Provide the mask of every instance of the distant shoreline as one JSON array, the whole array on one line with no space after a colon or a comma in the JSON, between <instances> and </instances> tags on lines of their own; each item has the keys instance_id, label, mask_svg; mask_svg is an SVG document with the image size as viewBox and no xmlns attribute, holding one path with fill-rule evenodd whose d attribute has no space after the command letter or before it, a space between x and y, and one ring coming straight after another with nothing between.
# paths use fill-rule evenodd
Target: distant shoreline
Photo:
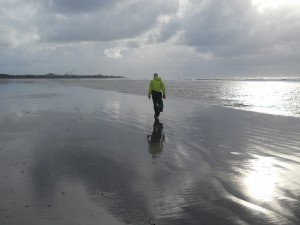
<instances>
[{"instance_id":1,"label":"distant shoreline","mask_svg":"<svg viewBox=\"0 0 300 225\"><path fill-rule=\"evenodd\" d=\"M54 79L67 79L86 78L97 78L101 79L106 78L126 78L122 76L106 75L100 75L102 74L94 75L73 75L68 74L64 75L55 74L49 73L51 74L39 75L33 75L29 74L21 75L0 74L0 79Z\"/></svg>"}]
</instances>

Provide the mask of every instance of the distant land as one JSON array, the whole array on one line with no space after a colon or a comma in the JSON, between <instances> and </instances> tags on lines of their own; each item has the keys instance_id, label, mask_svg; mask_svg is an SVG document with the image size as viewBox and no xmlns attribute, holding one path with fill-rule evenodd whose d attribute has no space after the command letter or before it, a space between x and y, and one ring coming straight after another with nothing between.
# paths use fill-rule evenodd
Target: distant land
<instances>
[{"instance_id":1,"label":"distant land","mask_svg":"<svg viewBox=\"0 0 300 225\"><path fill-rule=\"evenodd\" d=\"M19 75L1 74L0 75L0 79L44 79L59 79L61 78L66 79L85 78L126 78L122 76L106 75L100 75L102 74L94 75L81 75L69 74L59 75L61 74L47 73L49 74L41 75L33 75L29 74Z\"/></svg>"}]
</instances>

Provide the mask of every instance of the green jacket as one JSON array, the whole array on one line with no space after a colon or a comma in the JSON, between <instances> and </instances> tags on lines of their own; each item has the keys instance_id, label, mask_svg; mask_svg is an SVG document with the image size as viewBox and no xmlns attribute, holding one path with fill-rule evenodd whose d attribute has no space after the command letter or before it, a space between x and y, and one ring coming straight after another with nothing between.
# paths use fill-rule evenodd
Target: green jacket
<instances>
[{"instance_id":1,"label":"green jacket","mask_svg":"<svg viewBox=\"0 0 300 225\"><path fill-rule=\"evenodd\" d=\"M160 77L158 77L154 78L153 80L151 80L149 84L148 95L151 95L152 91L163 92L163 95L165 95L165 86L163 82Z\"/></svg>"}]
</instances>

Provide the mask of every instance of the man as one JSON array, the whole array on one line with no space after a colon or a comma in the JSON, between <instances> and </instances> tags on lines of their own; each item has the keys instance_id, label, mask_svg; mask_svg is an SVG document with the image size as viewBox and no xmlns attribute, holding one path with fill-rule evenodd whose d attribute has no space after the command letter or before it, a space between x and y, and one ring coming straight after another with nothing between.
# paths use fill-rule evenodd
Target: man
<instances>
[{"instance_id":1,"label":"man","mask_svg":"<svg viewBox=\"0 0 300 225\"><path fill-rule=\"evenodd\" d=\"M151 80L149 84L148 95L149 100L152 94L152 98L154 107L155 115L154 113L154 118L158 118L160 114L163 110L163 102L162 98L166 99L165 92L165 86L163 82L160 77L159 78L157 73L154 73L153 78L154 76L153 80Z\"/></svg>"}]
</instances>

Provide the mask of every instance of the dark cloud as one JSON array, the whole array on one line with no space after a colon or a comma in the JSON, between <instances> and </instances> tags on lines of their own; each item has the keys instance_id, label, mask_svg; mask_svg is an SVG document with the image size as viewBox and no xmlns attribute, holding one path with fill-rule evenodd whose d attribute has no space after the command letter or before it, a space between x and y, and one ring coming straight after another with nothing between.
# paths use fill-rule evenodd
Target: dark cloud
<instances>
[{"instance_id":1,"label":"dark cloud","mask_svg":"<svg viewBox=\"0 0 300 225\"><path fill-rule=\"evenodd\" d=\"M48 3L54 11L62 13L89 13L93 11L97 11L97 10L106 8L118 2L117 0L48 0Z\"/></svg>"},{"instance_id":2,"label":"dark cloud","mask_svg":"<svg viewBox=\"0 0 300 225\"><path fill-rule=\"evenodd\" d=\"M165 42L172 38L172 37L176 36L177 32L181 31L180 30L180 22L179 24L177 20L173 21L170 21L169 23L162 27L161 32L160 30L159 37L157 39L158 42Z\"/></svg>"},{"instance_id":3,"label":"dark cloud","mask_svg":"<svg viewBox=\"0 0 300 225\"><path fill-rule=\"evenodd\" d=\"M59 13L40 13L38 16L38 20L39 34L43 41L63 42L74 41L109 41L136 37L138 35L150 29L156 24L158 16L165 11L171 10L170 6L164 6L160 3L154 2L150 4L144 1L86 1L75 1L74 5L67 0L61 1L56 0L50 3L56 3L55 7ZM89 13L70 14L64 14L65 8L69 10L69 12L85 12L90 9ZM82 3L84 2L85 7L81 8Z\"/></svg>"},{"instance_id":4,"label":"dark cloud","mask_svg":"<svg viewBox=\"0 0 300 225\"><path fill-rule=\"evenodd\" d=\"M296 9L289 7L283 8L279 10L271 10L261 13L250 2L235 0L227 1L211 0L213 1L201 2L204 4L193 4L189 14L183 20L181 26L184 31L184 35L181 41L184 45L193 46L198 52L211 52L216 56L225 57L257 54L266 53L276 46L281 45L290 45L291 41L298 42L300 39L300 24L296 21L300 16Z\"/></svg>"},{"instance_id":5,"label":"dark cloud","mask_svg":"<svg viewBox=\"0 0 300 225\"><path fill-rule=\"evenodd\" d=\"M241 24L238 22L241 18L237 15L235 13L237 6L235 5L226 5L221 2L212 1L206 6L202 7L201 5L198 7L199 11L193 12L189 15L184 24L186 34L186 38L187 44L190 44L198 46L206 46L218 44L219 45L225 44L234 41L237 32L238 32L245 27L239 25Z\"/></svg>"},{"instance_id":6,"label":"dark cloud","mask_svg":"<svg viewBox=\"0 0 300 225\"><path fill-rule=\"evenodd\" d=\"M199 5L198 10L192 10L190 15L188 15L183 22L184 35L183 44L194 46L197 50L205 52L212 52L216 54L223 54L222 51L225 51L230 54L235 54L244 50L234 46L240 45L244 45L243 41L246 41L251 34L254 22L248 18L253 16L250 4L243 2L234 0L229 3L226 1L211 1L205 4Z\"/></svg>"}]
</instances>

